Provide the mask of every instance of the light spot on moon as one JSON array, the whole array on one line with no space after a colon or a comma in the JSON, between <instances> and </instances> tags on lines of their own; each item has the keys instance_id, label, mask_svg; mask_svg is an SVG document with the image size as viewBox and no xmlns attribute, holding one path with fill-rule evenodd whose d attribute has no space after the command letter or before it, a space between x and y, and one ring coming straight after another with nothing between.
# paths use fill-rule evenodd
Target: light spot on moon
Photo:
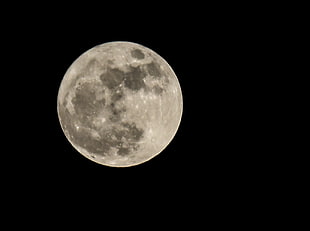
<instances>
[{"instance_id":1,"label":"light spot on moon","mask_svg":"<svg viewBox=\"0 0 310 231\"><path fill-rule=\"evenodd\" d=\"M66 73L59 88L57 106L59 121L66 137L76 150L89 159L103 165L118 167L126 167L140 164L151 159L163 151L173 138L179 126L182 114L183 104L181 90L177 77L166 61L155 52L141 45L129 42L110 42L95 47L87 51L74 61Z\"/></svg>"}]
</instances>

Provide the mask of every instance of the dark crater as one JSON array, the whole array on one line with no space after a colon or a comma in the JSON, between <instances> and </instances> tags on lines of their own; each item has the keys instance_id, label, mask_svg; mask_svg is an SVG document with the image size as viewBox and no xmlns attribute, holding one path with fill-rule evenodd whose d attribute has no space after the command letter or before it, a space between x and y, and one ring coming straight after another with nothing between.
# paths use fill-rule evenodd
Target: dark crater
<instances>
[{"instance_id":1,"label":"dark crater","mask_svg":"<svg viewBox=\"0 0 310 231\"><path fill-rule=\"evenodd\" d=\"M145 56L143 52L139 49L135 49L131 51L131 55L133 58L140 59L138 60L144 59Z\"/></svg>"},{"instance_id":2,"label":"dark crater","mask_svg":"<svg viewBox=\"0 0 310 231\"><path fill-rule=\"evenodd\" d=\"M155 85L152 89L153 92L157 95L161 95L163 93L164 89L161 87L157 85Z\"/></svg>"},{"instance_id":3,"label":"dark crater","mask_svg":"<svg viewBox=\"0 0 310 231\"><path fill-rule=\"evenodd\" d=\"M146 68L148 72L151 76L158 77L158 78L162 76L161 70L159 65L156 63L152 62L148 64L146 64Z\"/></svg>"}]
</instances>

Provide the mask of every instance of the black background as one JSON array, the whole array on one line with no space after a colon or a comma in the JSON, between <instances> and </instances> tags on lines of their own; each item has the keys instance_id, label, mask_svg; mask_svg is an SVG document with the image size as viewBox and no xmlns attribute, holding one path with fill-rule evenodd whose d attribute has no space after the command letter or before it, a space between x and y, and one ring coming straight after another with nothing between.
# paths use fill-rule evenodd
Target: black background
<instances>
[{"instance_id":1,"label":"black background","mask_svg":"<svg viewBox=\"0 0 310 231\"><path fill-rule=\"evenodd\" d=\"M224 5L219 6L201 5L168 6L153 2L141 7L128 6L92 5L87 4L79 6L49 5L35 6L36 10L16 14L10 24L5 24L7 31L6 36L14 52L9 49L6 68L15 76L9 79L15 87L14 99L19 106L7 105L8 117L14 120L15 128L10 130L7 137L8 153L8 160L3 162L5 178L9 188L8 195L13 196L27 212L33 205L39 213L52 210L84 213L94 219L99 219L104 211L123 218L137 209L147 217L156 211L164 217L172 213L180 214L181 219L193 212L198 220L206 214L197 211L206 210L208 215L223 213L222 208L229 213L242 204L244 210L248 210L249 203L259 203L261 199L251 200L259 190L260 178L265 172L259 165L263 157L260 142L264 141L254 132L263 124L257 118L260 111L252 105L258 104L255 94L260 83L257 78L261 75L258 62L266 37L259 33L260 29L259 23L251 15L255 11L250 8L247 12L232 10L232 6ZM162 153L144 164L127 168L115 168L103 166L92 162L81 155L72 147L63 134L57 117L57 93L62 79L67 69L79 55L96 45L112 41L129 41L141 44L155 51L169 63L178 77L182 90L184 105L181 123L176 136ZM80 209L84 205L88 209ZM94 212L98 208L100 213Z\"/></svg>"}]
</instances>

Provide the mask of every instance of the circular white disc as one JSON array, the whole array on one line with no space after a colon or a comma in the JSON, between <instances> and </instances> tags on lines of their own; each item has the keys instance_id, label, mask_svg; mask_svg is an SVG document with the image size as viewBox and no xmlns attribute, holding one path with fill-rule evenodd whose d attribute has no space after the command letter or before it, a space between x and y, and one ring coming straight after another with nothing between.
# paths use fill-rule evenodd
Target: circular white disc
<instances>
[{"instance_id":1,"label":"circular white disc","mask_svg":"<svg viewBox=\"0 0 310 231\"><path fill-rule=\"evenodd\" d=\"M103 165L118 167L125 167L140 164L159 154L170 142L176 133L180 123L183 107L182 92L177 77L166 61L155 52L139 44L128 42L109 42L95 47L87 51L75 60L66 73L61 83L58 94L57 105L58 115L62 129L66 137L76 150L89 159Z\"/></svg>"}]
</instances>

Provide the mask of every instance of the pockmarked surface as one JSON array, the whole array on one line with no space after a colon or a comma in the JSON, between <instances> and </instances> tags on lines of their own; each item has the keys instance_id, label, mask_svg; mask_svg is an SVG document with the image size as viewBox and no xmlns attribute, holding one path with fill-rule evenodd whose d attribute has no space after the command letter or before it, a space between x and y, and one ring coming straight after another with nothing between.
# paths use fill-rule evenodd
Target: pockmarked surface
<instances>
[{"instance_id":1,"label":"pockmarked surface","mask_svg":"<svg viewBox=\"0 0 310 231\"><path fill-rule=\"evenodd\" d=\"M180 123L183 108L182 93L177 77L166 61L153 51L139 44L128 42L110 42L95 47L82 54L68 69L61 83L58 95L57 106L60 123L65 135L76 150L86 157L100 164L118 167L125 167L140 164L159 154L170 142L176 133Z\"/></svg>"}]
</instances>

